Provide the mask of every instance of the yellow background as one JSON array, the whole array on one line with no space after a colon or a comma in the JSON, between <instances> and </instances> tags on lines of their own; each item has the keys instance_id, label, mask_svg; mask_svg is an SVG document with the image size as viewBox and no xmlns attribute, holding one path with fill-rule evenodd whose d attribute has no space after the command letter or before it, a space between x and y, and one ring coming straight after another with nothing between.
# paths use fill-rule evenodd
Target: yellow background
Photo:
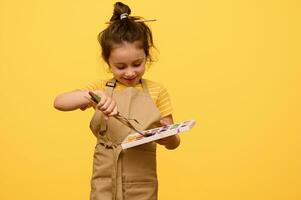
<instances>
[{"instance_id":1,"label":"yellow background","mask_svg":"<svg viewBox=\"0 0 301 200\"><path fill-rule=\"evenodd\" d=\"M150 24L159 53L157 53L158 62L154 63L145 77L165 84L172 98L175 122L190 119L197 119L197 124L193 130L182 134L181 147L174 151L168 151L160 147L158 151L159 193L160 199L251 200L257 199L268 200L294 200L301 199L300 154L300 45L300 1L296 0L208 0L164 1L163 0L123 1L130 5L134 15L140 15L150 19L155 17L158 21ZM0 118L1 122L0 137L0 199L7 200L27 199L34 200L72 199L77 200L88 199L93 149L95 144L95 139L90 132L88 126L92 111L59 112L52 107L56 94L84 86L91 81L111 77L105 73L96 36L111 16L114 1L28 0L11 1L7 0L0 0L0 94L1 105Z\"/></svg>"}]
</instances>

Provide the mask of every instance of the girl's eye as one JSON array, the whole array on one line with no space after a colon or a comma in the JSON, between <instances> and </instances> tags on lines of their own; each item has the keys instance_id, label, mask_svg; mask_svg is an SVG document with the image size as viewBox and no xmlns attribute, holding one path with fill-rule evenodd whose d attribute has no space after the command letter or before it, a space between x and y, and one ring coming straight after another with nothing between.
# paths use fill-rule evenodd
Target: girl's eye
<instances>
[{"instance_id":1,"label":"girl's eye","mask_svg":"<svg viewBox=\"0 0 301 200\"><path fill-rule=\"evenodd\" d=\"M132 66L137 67L138 67L142 64L140 63L136 63Z\"/></svg>"},{"instance_id":2,"label":"girl's eye","mask_svg":"<svg viewBox=\"0 0 301 200\"><path fill-rule=\"evenodd\" d=\"M118 70L122 70L125 69L125 66L116 66L116 67Z\"/></svg>"}]
</instances>

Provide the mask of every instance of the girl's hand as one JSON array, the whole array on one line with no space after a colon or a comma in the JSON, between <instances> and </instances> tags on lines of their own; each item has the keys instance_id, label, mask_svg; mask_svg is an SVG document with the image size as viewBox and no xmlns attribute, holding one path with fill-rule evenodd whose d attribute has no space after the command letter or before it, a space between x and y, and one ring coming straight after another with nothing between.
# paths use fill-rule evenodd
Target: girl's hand
<instances>
[{"instance_id":1,"label":"girl's hand","mask_svg":"<svg viewBox=\"0 0 301 200\"><path fill-rule=\"evenodd\" d=\"M157 140L156 139L156 143L158 143L158 144L166 146L168 142L168 137L164 138L161 139ZM166 120L162 119L161 118L160 122L162 126L166 126L167 125L172 124L172 122L167 122Z\"/></svg>"},{"instance_id":2,"label":"girl's hand","mask_svg":"<svg viewBox=\"0 0 301 200\"><path fill-rule=\"evenodd\" d=\"M178 134L167 137L157 140L156 139L156 143L161 144L159 145L163 145L168 149L174 149L178 147L180 143L180 138ZM165 117L160 120L160 123L164 126L168 125L173 124L173 120L172 115L170 115Z\"/></svg>"},{"instance_id":3,"label":"girl's hand","mask_svg":"<svg viewBox=\"0 0 301 200\"><path fill-rule=\"evenodd\" d=\"M93 92L101 97L101 98L100 102L96 105L94 105L95 108L103 112L106 120L110 117L116 115L118 113L116 101L111 98L111 97L104 92L99 90L95 90L97 91L93 91Z\"/></svg>"}]
</instances>

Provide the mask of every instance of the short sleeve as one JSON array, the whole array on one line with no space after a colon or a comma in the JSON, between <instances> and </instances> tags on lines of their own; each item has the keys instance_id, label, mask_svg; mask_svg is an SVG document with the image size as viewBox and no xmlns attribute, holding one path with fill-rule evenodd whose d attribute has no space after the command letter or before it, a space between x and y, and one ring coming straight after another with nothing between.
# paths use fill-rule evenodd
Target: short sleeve
<instances>
[{"instance_id":1,"label":"short sleeve","mask_svg":"<svg viewBox=\"0 0 301 200\"><path fill-rule=\"evenodd\" d=\"M161 87L159 92L158 97L156 104L160 112L161 116L161 117L165 117L173 113L171 112L173 111L171 101L169 95L167 91L164 87Z\"/></svg>"}]
</instances>

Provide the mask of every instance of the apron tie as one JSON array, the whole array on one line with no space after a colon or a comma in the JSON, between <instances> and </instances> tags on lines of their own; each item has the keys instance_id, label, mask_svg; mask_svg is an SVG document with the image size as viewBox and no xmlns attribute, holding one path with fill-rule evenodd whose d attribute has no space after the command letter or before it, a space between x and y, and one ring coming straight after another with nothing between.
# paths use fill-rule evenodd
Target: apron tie
<instances>
[{"instance_id":1,"label":"apron tie","mask_svg":"<svg viewBox=\"0 0 301 200\"><path fill-rule=\"evenodd\" d=\"M103 146L108 149L112 149L113 158L113 162L112 177L111 175L112 181L112 200L116 200L117 199L117 194L119 194L119 198L118 199L122 200L123 199L122 190L122 177L117 175L122 173L121 167L121 163L119 159L118 159L121 152L122 152L121 143L116 144L111 141L104 141L100 140L99 139L98 144L104 145ZM118 183L120 183L119 185L118 187Z\"/></svg>"}]
</instances>

